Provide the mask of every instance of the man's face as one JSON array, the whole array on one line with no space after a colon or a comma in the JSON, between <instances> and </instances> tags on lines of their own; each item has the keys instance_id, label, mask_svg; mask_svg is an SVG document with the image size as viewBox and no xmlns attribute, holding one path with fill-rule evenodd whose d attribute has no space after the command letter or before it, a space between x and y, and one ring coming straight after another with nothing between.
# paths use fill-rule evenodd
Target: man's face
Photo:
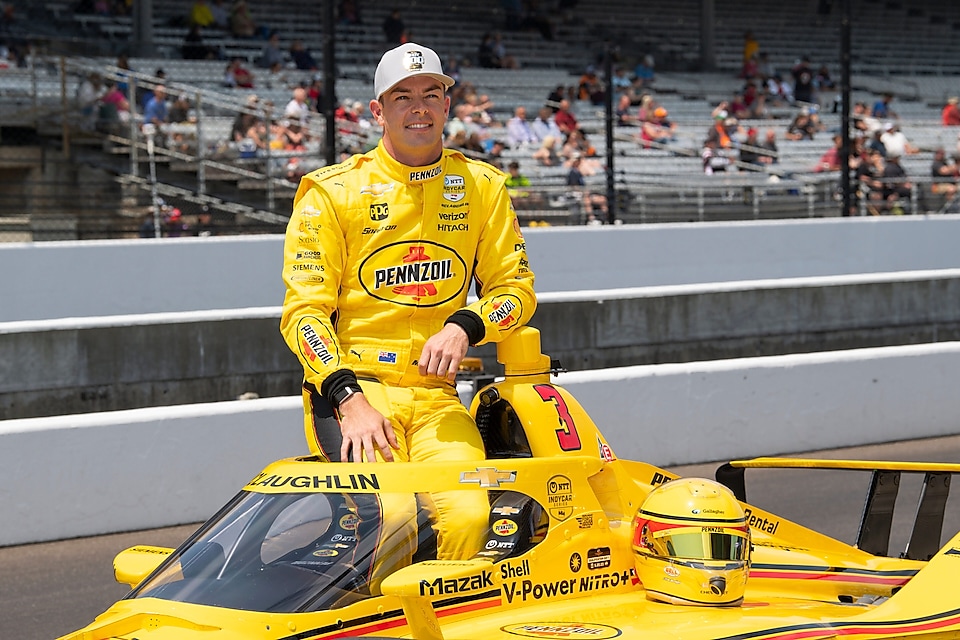
<instances>
[{"instance_id":1,"label":"man's face","mask_svg":"<svg viewBox=\"0 0 960 640\"><path fill-rule=\"evenodd\" d=\"M398 161L411 166L422 166L436 160L442 151L443 129L449 111L450 101L442 84L431 76L421 75L406 79L382 95L379 100L370 101L370 109L378 124L382 125L384 145L388 152Z\"/></svg>"}]
</instances>

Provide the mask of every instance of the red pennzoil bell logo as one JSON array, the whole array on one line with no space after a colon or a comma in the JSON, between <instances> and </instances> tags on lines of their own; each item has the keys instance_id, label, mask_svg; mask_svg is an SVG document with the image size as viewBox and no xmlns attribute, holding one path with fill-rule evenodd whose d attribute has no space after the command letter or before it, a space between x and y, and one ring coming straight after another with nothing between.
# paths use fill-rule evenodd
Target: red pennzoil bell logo
<instances>
[{"instance_id":1,"label":"red pennzoil bell logo","mask_svg":"<svg viewBox=\"0 0 960 640\"><path fill-rule=\"evenodd\" d=\"M465 289L467 269L463 259L450 247L430 241L404 241L382 247L362 262L360 266L359 275L362 286L369 295L385 301L408 306L438 306L458 296Z\"/></svg>"}]
</instances>

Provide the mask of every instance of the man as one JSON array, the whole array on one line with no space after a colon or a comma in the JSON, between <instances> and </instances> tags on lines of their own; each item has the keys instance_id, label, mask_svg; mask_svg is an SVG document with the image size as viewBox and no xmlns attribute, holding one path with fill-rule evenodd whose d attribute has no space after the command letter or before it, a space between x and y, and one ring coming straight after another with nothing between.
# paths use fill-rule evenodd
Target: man
<instances>
[{"instance_id":1,"label":"man","mask_svg":"<svg viewBox=\"0 0 960 640\"><path fill-rule=\"evenodd\" d=\"M292 97L284 109L283 117L288 120L295 121L304 129L308 124L310 113L310 108L307 101L307 88L300 86L293 90Z\"/></svg>"},{"instance_id":2,"label":"man","mask_svg":"<svg viewBox=\"0 0 960 640\"><path fill-rule=\"evenodd\" d=\"M368 108L384 132L376 149L306 175L300 182L286 236L283 275L287 289L279 328L304 368L305 430L311 450L326 461L484 460L484 446L474 421L457 396L454 377L470 345L501 341L534 314L536 300L522 236L500 171L442 146L444 124L449 113L452 78L444 74L436 52L411 42L385 52L375 72L375 96ZM431 496L437 512L438 558L468 558L479 549L489 506L481 491L439 493ZM392 564L408 561L413 545L408 527L385 521L376 539L397 545L396 558L378 552L366 574L372 593ZM361 547L371 513L391 517L392 509L371 507L355 498ZM474 279L479 300L466 304Z\"/></svg>"},{"instance_id":3,"label":"man","mask_svg":"<svg viewBox=\"0 0 960 640\"><path fill-rule=\"evenodd\" d=\"M535 144L539 141L532 129L526 118L527 114L524 106L516 106L513 117L509 119L506 125L509 139L512 147L517 148L524 147Z\"/></svg>"},{"instance_id":4,"label":"man","mask_svg":"<svg viewBox=\"0 0 960 640\"><path fill-rule=\"evenodd\" d=\"M166 100L166 90L164 85L157 85L150 96L145 103L143 117L144 124L152 124L159 128L166 124L168 117L168 108Z\"/></svg>"}]
</instances>

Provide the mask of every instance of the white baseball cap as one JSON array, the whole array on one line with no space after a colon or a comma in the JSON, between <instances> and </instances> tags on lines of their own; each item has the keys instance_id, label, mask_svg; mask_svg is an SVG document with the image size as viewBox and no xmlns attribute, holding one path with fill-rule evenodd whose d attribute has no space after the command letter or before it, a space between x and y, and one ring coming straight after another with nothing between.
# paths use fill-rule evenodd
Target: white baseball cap
<instances>
[{"instance_id":1,"label":"white baseball cap","mask_svg":"<svg viewBox=\"0 0 960 640\"><path fill-rule=\"evenodd\" d=\"M438 80L447 88L455 84L454 79L444 74L439 56L433 50L415 43L406 43L384 53L376 69L374 83L375 97L379 99L382 95L399 83L407 78L419 75L428 75Z\"/></svg>"}]
</instances>

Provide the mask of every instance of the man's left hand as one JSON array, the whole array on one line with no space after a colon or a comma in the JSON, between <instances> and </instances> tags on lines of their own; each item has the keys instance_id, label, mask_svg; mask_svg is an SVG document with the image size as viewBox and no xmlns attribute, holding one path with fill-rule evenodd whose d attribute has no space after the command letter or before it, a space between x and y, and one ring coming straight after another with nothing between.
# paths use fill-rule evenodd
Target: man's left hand
<instances>
[{"instance_id":1,"label":"man's left hand","mask_svg":"<svg viewBox=\"0 0 960 640\"><path fill-rule=\"evenodd\" d=\"M434 375L440 377L444 377L452 383L455 379L461 363L467 352L469 345L469 340L464 330L456 324L448 323L440 331L429 338L425 343L419 359L419 374L424 375Z\"/></svg>"}]
</instances>

